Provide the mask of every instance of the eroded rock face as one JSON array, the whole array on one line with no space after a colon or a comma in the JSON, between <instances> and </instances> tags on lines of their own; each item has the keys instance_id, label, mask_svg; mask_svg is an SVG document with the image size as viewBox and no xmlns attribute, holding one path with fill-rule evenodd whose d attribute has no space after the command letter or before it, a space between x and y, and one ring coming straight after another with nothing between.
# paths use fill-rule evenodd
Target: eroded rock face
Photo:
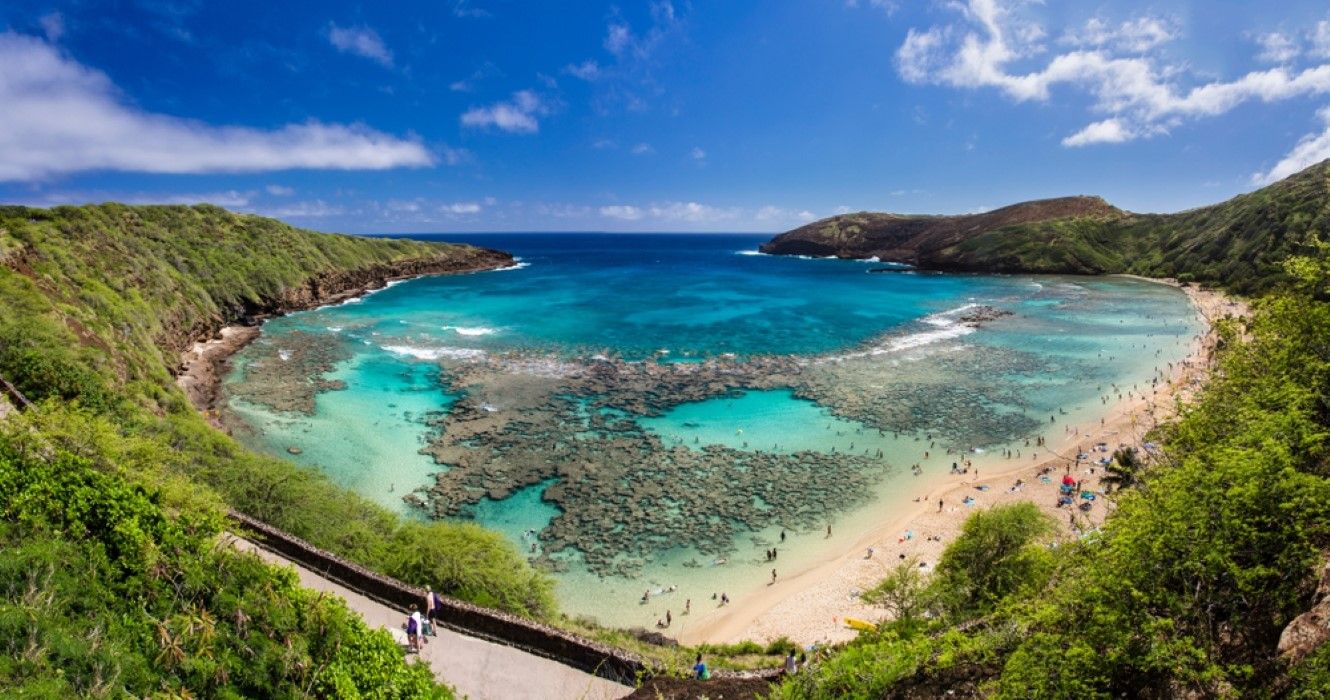
<instances>
[{"instance_id":1,"label":"eroded rock face","mask_svg":"<svg viewBox=\"0 0 1330 700\"><path fill-rule=\"evenodd\" d=\"M1297 663L1318 649L1330 639L1330 560L1322 568L1320 582L1316 592L1315 602L1309 610L1295 618L1282 632L1278 645L1278 652L1291 663Z\"/></svg>"}]
</instances>

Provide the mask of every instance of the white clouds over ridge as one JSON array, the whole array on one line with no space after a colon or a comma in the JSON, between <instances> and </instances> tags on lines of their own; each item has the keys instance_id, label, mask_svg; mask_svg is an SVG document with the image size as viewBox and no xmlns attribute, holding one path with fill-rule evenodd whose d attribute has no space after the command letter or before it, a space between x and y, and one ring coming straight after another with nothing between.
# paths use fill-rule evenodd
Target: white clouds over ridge
<instances>
[{"instance_id":1,"label":"white clouds over ridge","mask_svg":"<svg viewBox=\"0 0 1330 700\"><path fill-rule=\"evenodd\" d=\"M29 181L78 171L111 170L162 173L256 172L289 169L381 169L432 165L436 159L420 142L398 138L358 125L327 124L311 121L268 130L236 126L215 126L192 120L142 111L125 103L106 75L79 64L39 39L9 32L0 34L0 130L0 181Z\"/></svg>"},{"instance_id":2,"label":"white clouds over ridge","mask_svg":"<svg viewBox=\"0 0 1330 700\"><path fill-rule=\"evenodd\" d=\"M1072 48L1045 58L1048 48L1040 25L1020 19L1013 10L1022 4L987 0L970 0L964 5L949 5L960 10L961 20L923 30L911 29L896 55L898 73L908 82L937 84L963 88L995 88L1014 101L1048 101L1055 86L1077 88L1093 97L1092 110L1106 116L1061 140L1064 146L1075 147L1099 143L1119 143L1160 134L1190 119L1218 116L1247 101L1269 102L1330 93L1330 65L1311 66L1297 71L1286 65L1249 73L1231 81L1217 80L1187 88L1181 87L1182 69L1163 63L1148 52L1177 37L1171 21L1144 16L1116 25L1094 18L1083 29L1066 33L1058 43ZM1268 57L1288 60L1291 50L1277 39L1264 44ZM1014 64L1031 62L1037 56L1039 64L1025 72L1013 69Z\"/></svg>"},{"instance_id":3,"label":"white clouds over ridge","mask_svg":"<svg viewBox=\"0 0 1330 700\"><path fill-rule=\"evenodd\" d=\"M1325 107L1317 112L1318 118L1323 122L1324 130L1318 133L1313 133L1303 137L1289 153L1267 172L1253 175L1252 180L1253 184L1261 185L1268 184L1298 172L1314 164L1330 158L1330 107Z\"/></svg>"}]
</instances>

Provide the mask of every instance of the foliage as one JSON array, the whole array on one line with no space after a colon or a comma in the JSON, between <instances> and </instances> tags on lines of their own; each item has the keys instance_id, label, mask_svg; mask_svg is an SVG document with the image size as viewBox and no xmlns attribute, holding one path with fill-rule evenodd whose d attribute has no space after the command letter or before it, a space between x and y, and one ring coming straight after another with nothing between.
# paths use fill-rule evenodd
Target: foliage
<instances>
[{"instance_id":1,"label":"foliage","mask_svg":"<svg viewBox=\"0 0 1330 700\"><path fill-rule=\"evenodd\" d=\"M372 631L339 600L299 588L294 572L272 568L254 557L217 544L221 519L216 510L189 505L170 513L162 493L128 481L95 442L83 442L81 454L42 437L23 421L6 421L0 440L0 684L7 696L68 697L299 697L450 698L452 693L435 685L427 666L408 663L386 631Z\"/></svg>"},{"instance_id":2,"label":"foliage","mask_svg":"<svg viewBox=\"0 0 1330 700\"><path fill-rule=\"evenodd\" d=\"M910 557L896 565L888 575L875 586L862 594L863 602L884 608L895 622L897 627L913 629L930 606L925 591L925 578L919 567L917 558Z\"/></svg>"},{"instance_id":3,"label":"foliage","mask_svg":"<svg viewBox=\"0 0 1330 700\"><path fill-rule=\"evenodd\" d=\"M1099 481L1106 486L1109 491L1125 489L1139 485L1142 480L1142 475L1145 465L1134 447L1122 447L1114 451L1111 462L1104 467L1104 474Z\"/></svg>"},{"instance_id":4,"label":"foliage","mask_svg":"<svg viewBox=\"0 0 1330 700\"><path fill-rule=\"evenodd\" d=\"M1157 436L1167 447L1159 464L1140 470L1150 487L1117 491L1115 509L1095 537L1059 546L1053 558L1012 559L996 567L984 561L993 547L1012 551L968 520L964 534L947 551L923 596L954 597L945 614L923 626L894 621L852 642L805 677L782 685L778 697L830 697L865 686L876 696L903 695L921 688L937 696L956 689L1003 698L1262 697L1281 687L1289 697L1324 697L1330 645L1319 650L1290 670L1274 651L1283 628L1311 604L1317 574L1330 544L1330 348L1330 301L1325 297L1330 269L1323 258L1295 258L1285 267L1291 286L1258 301L1246 327L1223 326L1223 348L1205 391ZM966 656L948 655L948 644L967 648Z\"/></svg>"},{"instance_id":5,"label":"foliage","mask_svg":"<svg viewBox=\"0 0 1330 700\"><path fill-rule=\"evenodd\" d=\"M402 521L393 514L338 487L317 472L249 452L205 423L175 386L170 373L184 345L201 332L247 314L277 308L283 299L300 299L323 280L405 260L448 260L461 264L482 252L466 246L340 236L300 230L271 219L234 214L215 207L132 207L112 204L44 210L0 206L0 299L0 373L31 398L72 402L108 419L95 425L99 441L113 451L126 477L207 500L218 496L232 507L385 574L468 600L526 615L547 616L553 612L552 583L501 538L468 526ZM40 429L72 446L85 439L80 433L94 426L89 417L48 407Z\"/></svg>"},{"instance_id":6,"label":"foliage","mask_svg":"<svg viewBox=\"0 0 1330 700\"><path fill-rule=\"evenodd\" d=\"M1219 204L1168 215L1125 215L1117 217L1063 218L998 229L932 253L926 263L945 267L1029 272L1128 273L1221 285L1243 294L1273 290L1291 281L1283 264L1290 256L1310 254L1317 238L1330 230L1330 162L1322 162L1279 182Z\"/></svg>"}]
</instances>

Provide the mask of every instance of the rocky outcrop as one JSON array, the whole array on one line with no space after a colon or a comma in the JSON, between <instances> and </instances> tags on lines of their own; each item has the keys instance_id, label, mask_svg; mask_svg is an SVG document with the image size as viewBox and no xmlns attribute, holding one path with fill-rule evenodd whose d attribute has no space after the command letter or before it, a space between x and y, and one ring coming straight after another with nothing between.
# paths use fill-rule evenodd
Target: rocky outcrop
<instances>
[{"instance_id":1,"label":"rocky outcrop","mask_svg":"<svg viewBox=\"0 0 1330 700\"><path fill-rule=\"evenodd\" d=\"M929 255L977 236L1011 226L1072 217L1114 218L1128 215L1097 196L1074 196L1021 203L979 214L951 216L906 215L865 212L841 215L818 221L777 236L760 247L762 253L858 259L875 258L917 265L926 261Z\"/></svg>"},{"instance_id":2,"label":"rocky outcrop","mask_svg":"<svg viewBox=\"0 0 1330 700\"><path fill-rule=\"evenodd\" d=\"M1295 618L1282 632L1278 645L1279 654L1294 665L1314 652L1330 639L1330 560L1322 568L1320 581L1314 598L1315 602L1309 610Z\"/></svg>"}]
</instances>

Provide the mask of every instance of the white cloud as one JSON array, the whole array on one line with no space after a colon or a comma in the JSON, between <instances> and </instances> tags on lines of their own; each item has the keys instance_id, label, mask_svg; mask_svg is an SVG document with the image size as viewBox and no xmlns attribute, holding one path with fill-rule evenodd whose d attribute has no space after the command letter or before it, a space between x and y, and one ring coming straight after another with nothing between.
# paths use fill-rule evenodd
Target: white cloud
<instances>
[{"instance_id":1,"label":"white cloud","mask_svg":"<svg viewBox=\"0 0 1330 700\"><path fill-rule=\"evenodd\" d=\"M275 184L268 184L265 189L270 195L277 196L291 196L296 192L292 187Z\"/></svg>"},{"instance_id":2,"label":"white cloud","mask_svg":"<svg viewBox=\"0 0 1330 700\"><path fill-rule=\"evenodd\" d=\"M56 11L45 15L40 18L39 22L47 39L52 42L56 42L65 34L65 25L63 16L60 12Z\"/></svg>"},{"instance_id":3,"label":"white cloud","mask_svg":"<svg viewBox=\"0 0 1330 700\"><path fill-rule=\"evenodd\" d=\"M126 103L106 75L73 61L39 39L10 32L0 34L0 166L0 181L34 180L77 171L108 170L160 173L255 172L289 169L381 169L432 165L435 157L417 141L396 138L360 125L325 124L313 121L268 130L234 126L215 126L192 120L143 111Z\"/></svg>"},{"instance_id":4,"label":"white cloud","mask_svg":"<svg viewBox=\"0 0 1330 700\"><path fill-rule=\"evenodd\" d=\"M1144 16L1115 25L1099 17L1092 18L1079 30L1069 31L1061 37L1060 43L1080 47L1109 48L1130 53L1142 53L1178 38L1178 32L1173 22L1162 18Z\"/></svg>"},{"instance_id":5,"label":"white cloud","mask_svg":"<svg viewBox=\"0 0 1330 700\"><path fill-rule=\"evenodd\" d=\"M454 4L453 12L456 17L463 18L488 18L492 16L490 12L482 8L473 7L471 2L464 0L458 0Z\"/></svg>"},{"instance_id":6,"label":"white cloud","mask_svg":"<svg viewBox=\"0 0 1330 700\"><path fill-rule=\"evenodd\" d=\"M281 207L258 210L263 215L279 218L316 218L337 216L346 212L341 206L331 205L320 199L298 202Z\"/></svg>"},{"instance_id":7,"label":"white cloud","mask_svg":"<svg viewBox=\"0 0 1330 700\"><path fill-rule=\"evenodd\" d=\"M795 226L815 219L817 215L805 209L798 210L771 205L754 208L738 206L718 206L692 201L663 201L642 205L621 204L601 206L596 212L603 218L612 219L624 222L645 222L649 225L704 228L717 226L751 228L766 230Z\"/></svg>"},{"instance_id":8,"label":"white cloud","mask_svg":"<svg viewBox=\"0 0 1330 700\"><path fill-rule=\"evenodd\" d=\"M487 127L492 126L509 133L536 133L539 129L538 117L548 113L549 108L537 94L529 90L523 90L513 94L509 101L499 102L489 106L473 108L464 113L460 118L462 125L472 127Z\"/></svg>"},{"instance_id":9,"label":"white cloud","mask_svg":"<svg viewBox=\"0 0 1330 700\"><path fill-rule=\"evenodd\" d=\"M1247 101L1270 102L1330 92L1330 64L1293 71L1285 67L1253 72L1231 81L1216 80L1185 89L1175 83L1182 70L1176 66L1158 65L1155 57L1137 54L1136 50L1170 40L1174 34L1164 25L1137 19L1111 30L1103 22L1089 27L1096 32L1074 39L1085 47L1051 56L1032 72L1013 71L1010 67L1046 52L1048 48L1038 37L1042 34L997 0L968 0L968 4L947 6L961 10L963 21L923 30L911 29L896 55L898 73L908 82L937 84L963 88L995 88L1014 101L1048 101L1053 87L1064 85L1080 89L1093 97L1092 109L1108 117L1064 139L1067 146L1112 140L1119 142L1162 133L1188 119L1220 115Z\"/></svg>"},{"instance_id":10,"label":"white cloud","mask_svg":"<svg viewBox=\"0 0 1330 700\"><path fill-rule=\"evenodd\" d=\"M614 22L608 25L606 38L603 43L605 49L615 56L623 56L634 41L630 26L624 23Z\"/></svg>"},{"instance_id":11,"label":"white cloud","mask_svg":"<svg viewBox=\"0 0 1330 700\"><path fill-rule=\"evenodd\" d=\"M1123 123L1121 119L1111 118L1090 124L1079 131L1062 139L1062 146L1075 147L1103 143L1120 143L1133 139L1134 135Z\"/></svg>"},{"instance_id":12,"label":"white cloud","mask_svg":"<svg viewBox=\"0 0 1330 700\"><path fill-rule=\"evenodd\" d=\"M640 208L634 206L624 205L611 205L599 207L599 214L604 217L630 221L634 221L643 218L644 214Z\"/></svg>"},{"instance_id":13,"label":"white cloud","mask_svg":"<svg viewBox=\"0 0 1330 700\"><path fill-rule=\"evenodd\" d=\"M239 208L247 206L255 193L251 191L245 192L234 190L200 193L185 193L158 195L134 195L123 197L116 201L122 201L127 204L182 204L186 205L201 204L211 204L222 207Z\"/></svg>"},{"instance_id":14,"label":"white cloud","mask_svg":"<svg viewBox=\"0 0 1330 700\"><path fill-rule=\"evenodd\" d=\"M340 51L370 59L386 67L391 67L393 63L393 56L376 31L367 27L340 27L335 24L331 24L328 30L327 37L330 43Z\"/></svg>"},{"instance_id":15,"label":"white cloud","mask_svg":"<svg viewBox=\"0 0 1330 700\"><path fill-rule=\"evenodd\" d=\"M899 8L900 6L899 0L867 0L865 4L869 7L883 11L889 16L893 15ZM855 8L860 6L859 0L846 0L845 7Z\"/></svg>"},{"instance_id":16,"label":"white cloud","mask_svg":"<svg viewBox=\"0 0 1330 700\"><path fill-rule=\"evenodd\" d=\"M695 160L701 161L706 159L707 155L705 151L699 147L694 147L690 152L690 157Z\"/></svg>"},{"instance_id":17,"label":"white cloud","mask_svg":"<svg viewBox=\"0 0 1330 700\"><path fill-rule=\"evenodd\" d=\"M655 150L649 143L641 142L634 145L631 149L631 153L634 155L649 155L655 153Z\"/></svg>"},{"instance_id":18,"label":"white cloud","mask_svg":"<svg viewBox=\"0 0 1330 700\"><path fill-rule=\"evenodd\" d=\"M1272 32L1259 35L1254 39L1262 49L1257 58L1264 62L1282 64L1290 62L1299 55L1300 50L1294 39L1284 34L1277 32Z\"/></svg>"},{"instance_id":19,"label":"white cloud","mask_svg":"<svg viewBox=\"0 0 1330 700\"><path fill-rule=\"evenodd\" d=\"M570 64L563 69L564 73L568 74L580 79L588 81L593 81L597 79L601 76L601 69L599 65L596 61L588 59L579 64Z\"/></svg>"},{"instance_id":20,"label":"white cloud","mask_svg":"<svg viewBox=\"0 0 1330 700\"><path fill-rule=\"evenodd\" d=\"M1317 112L1318 118L1323 122L1322 132L1309 134L1303 137L1289 153L1267 172L1253 174L1252 179L1253 184L1262 185L1269 184L1298 172L1310 166L1330 158L1330 107L1324 107Z\"/></svg>"},{"instance_id":21,"label":"white cloud","mask_svg":"<svg viewBox=\"0 0 1330 700\"><path fill-rule=\"evenodd\" d=\"M445 213L456 215L466 215L477 214L482 211L482 207L479 203L473 202L457 202L442 206L439 210Z\"/></svg>"},{"instance_id":22,"label":"white cloud","mask_svg":"<svg viewBox=\"0 0 1330 700\"><path fill-rule=\"evenodd\" d=\"M1322 59L1330 59L1330 19L1319 21L1310 35L1310 42L1309 53L1312 57Z\"/></svg>"},{"instance_id":23,"label":"white cloud","mask_svg":"<svg viewBox=\"0 0 1330 700\"><path fill-rule=\"evenodd\" d=\"M807 210L794 211L776 206L768 205L760 208L751 216L756 222L765 224L776 223L807 222L815 219L816 215Z\"/></svg>"}]
</instances>

